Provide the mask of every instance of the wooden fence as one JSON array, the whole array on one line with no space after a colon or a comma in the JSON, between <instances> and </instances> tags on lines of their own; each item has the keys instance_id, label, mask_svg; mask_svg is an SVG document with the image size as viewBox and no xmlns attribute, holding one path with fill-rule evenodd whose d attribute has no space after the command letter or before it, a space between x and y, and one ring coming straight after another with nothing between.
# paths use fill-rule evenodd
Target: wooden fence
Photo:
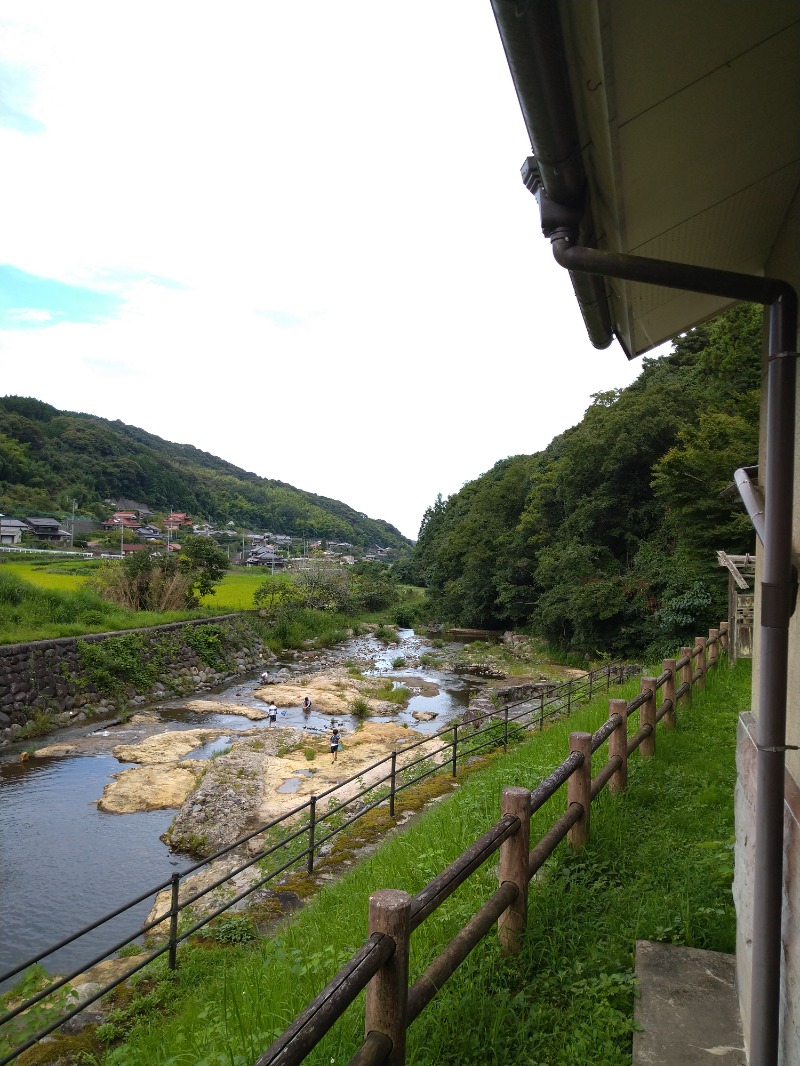
<instances>
[{"instance_id":1,"label":"wooden fence","mask_svg":"<svg viewBox=\"0 0 800 1066\"><path fill-rule=\"evenodd\" d=\"M497 924L502 952L511 955L518 954L526 925L529 882L565 836L577 851L589 838L591 803L608 783L611 793L626 788L628 758L638 748L643 759L655 756L657 723L663 720L665 729L675 729L678 711L689 706L693 688L704 689L707 672L719 664L719 650L727 651L728 623L723 622L706 637L696 637L694 646L681 648L680 658L664 660L659 677L641 677L641 693L631 701L611 699L608 719L595 733L572 732L569 757L532 791L518 786L503 790L501 819L414 897L394 889L380 890L370 897L368 939L359 951L258 1060L254 1066L290 1066L301 1063L361 992L366 989L365 1040L350 1061L350 1066L404 1066L407 1029L483 937ZM411 986L408 982L410 934L490 857L499 851L499 887ZM530 818L566 783L566 811L530 849ZM593 772L593 756L607 741L608 751L606 762ZM639 710L638 729L629 736L628 721Z\"/></svg>"},{"instance_id":2,"label":"wooden fence","mask_svg":"<svg viewBox=\"0 0 800 1066\"><path fill-rule=\"evenodd\" d=\"M397 799L403 792L434 774L456 772L478 755L507 744L586 703L602 688L609 689L641 670L628 664L608 664L577 678L550 687L539 693L506 703L501 713L488 699L486 713L472 712L468 726L456 722L433 735L403 746L399 762L395 751L269 822L261 825L214 854L121 905L99 919L0 974L0 985L67 946L74 946L105 927L110 938L96 955L92 950L85 960L0 1014L0 1032L36 1005L55 1002L52 997L102 960L147 935L148 951L130 960L130 969L95 988L92 994L56 1017L0 1058L3 1066L166 953L171 969L178 965L178 947L227 911L288 871L304 867L310 876L314 871L316 857L342 832L377 807L387 804L389 816L394 818ZM198 889L187 887L187 877L261 837L263 846L248 849L248 857ZM162 912L142 925L134 924L125 936L110 932L118 918L130 917L142 902L169 889L169 901ZM259 871L244 888L238 886L199 916L191 911L195 903L225 885L232 886L234 878L257 866ZM269 838L274 831L279 836L275 842ZM372 777L365 786L363 775ZM271 868L260 868L266 860Z\"/></svg>"}]
</instances>

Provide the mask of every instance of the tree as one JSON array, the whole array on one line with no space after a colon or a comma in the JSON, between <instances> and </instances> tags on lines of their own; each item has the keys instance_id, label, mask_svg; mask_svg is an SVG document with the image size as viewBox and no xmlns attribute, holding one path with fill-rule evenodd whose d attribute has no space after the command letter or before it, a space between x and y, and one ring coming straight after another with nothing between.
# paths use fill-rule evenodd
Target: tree
<instances>
[{"instance_id":1,"label":"tree","mask_svg":"<svg viewBox=\"0 0 800 1066\"><path fill-rule=\"evenodd\" d=\"M296 575L296 586L302 597L302 605L309 608L324 611L349 611L353 605L352 592L352 576L346 567L335 565L319 560L311 560Z\"/></svg>"},{"instance_id":2,"label":"tree","mask_svg":"<svg viewBox=\"0 0 800 1066\"><path fill-rule=\"evenodd\" d=\"M88 582L89 586L103 598L133 611L150 611L161 612L180 609L194 603L189 576L179 569L177 559L168 557L156 550L144 548L140 551L132 552L120 561L106 560L97 574Z\"/></svg>"},{"instance_id":3,"label":"tree","mask_svg":"<svg viewBox=\"0 0 800 1066\"><path fill-rule=\"evenodd\" d=\"M144 545L140 550L128 554L121 561L107 560L89 584L100 596L134 611L152 611L161 612L199 606L201 596L210 594L227 569L227 556L217 545L205 538L188 536L180 553L167 555L161 546Z\"/></svg>"},{"instance_id":4,"label":"tree","mask_svg":"<svg viewBox=\"0 0 800 1066\"><path fill-rule=\"evenodd\" d=\"M304 596L300 589L292 582L288 581L284 578L270 575L258 587L254 594L254 605L259 609L270 624L274 624L280 616L299 608L304 605Z\"/></svg>"},{"instance_id":5,"label":"tree","mask_svg":"<svg viewBox=\"0 0 800 1066\"><path fill-rule=\"evenodd\" d=\"M630 387L596 394L581 423L556 437L541 453L508 458L443 502L441 495L426 512L414 554L415 569L426 585L432 610L445 622L488 627L526 624L568 651L635 653L685 637L688 627L697 633L722 617L727 579L716 564L715 550L752 551L753 533L731 484L735 468L754 462L757 450L760 365L761 309L742 305L676 340L671 356L643 360L641 375Z\"/></svg>"},{"instance_id":6,"label":"tree","mask_svg":"<svg viewBox=\"0 0 800 1066\"><path fill-rule=\"evenodd\" d=\"M187 535L181 540L181 550L178 556L178 565L181 571L189 580L187 600L190 606L198 605L200 597L209 595L227 572L229 561L226 553L211 538Z\"/></svg>"}]
</instances>

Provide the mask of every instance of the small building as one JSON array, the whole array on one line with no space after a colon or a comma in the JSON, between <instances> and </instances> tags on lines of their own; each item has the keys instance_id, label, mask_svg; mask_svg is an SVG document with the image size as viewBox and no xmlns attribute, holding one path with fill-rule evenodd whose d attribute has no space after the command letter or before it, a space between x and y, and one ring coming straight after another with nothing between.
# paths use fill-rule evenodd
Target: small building
<instances>
[{"instance_id":1,"label":"small building","mask_svg":"<svg viewBox=\"0 0 800 1066\"><path fill-rule=\"evenodd\" d=\"M28 530L27 526L24 522L0 514L0 545L16 545L21 542L22 534Z\"/></svg>"},{"instance_id":2,"label":"small building","mask_svg":"<svg viewBox=\"0 0 800 1066\"><path fill-rule=\"evenodd\" d=\"M25 519L25 523L29 531L39 539L45 540L58 541L67 540L71 537L69 531L62 528L56 519L48 518L33 517Z\"/></svg>"}]
</instances>

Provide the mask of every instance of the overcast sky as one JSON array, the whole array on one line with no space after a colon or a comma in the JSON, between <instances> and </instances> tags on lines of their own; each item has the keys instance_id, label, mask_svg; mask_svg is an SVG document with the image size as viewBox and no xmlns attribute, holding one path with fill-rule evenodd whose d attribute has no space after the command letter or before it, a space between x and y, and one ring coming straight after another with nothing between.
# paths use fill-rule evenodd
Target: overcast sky
<instances>
[{"instance_id":1,"label":"overcast sky","mask_svg":"<svg viewBox=\"0 0 800 1066\"><path fill-rule=\"evenodd\" d=\"M529 146L489 0L307 1L103 0L0 0L0 393L33 396L66 410L82 411L139 426L168 440L194 445L249 470L349 504L415 539L425 508L510 455L535 452L581 418L593 392L627 385L639 374L616 343L603 353L590 347L569 282L540 233L537 206L518 176Z\"/></svg>"}]
</instances>

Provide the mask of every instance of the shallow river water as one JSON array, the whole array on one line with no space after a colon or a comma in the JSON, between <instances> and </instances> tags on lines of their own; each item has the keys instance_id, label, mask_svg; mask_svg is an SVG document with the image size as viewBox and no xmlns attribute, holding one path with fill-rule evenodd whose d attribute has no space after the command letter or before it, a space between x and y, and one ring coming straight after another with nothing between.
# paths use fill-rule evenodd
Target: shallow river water
<instances>
[{"instance_id":1,"label":"shallow river water","mask_svg":"<svg viewBox=\"0 0 800 1066\"><path fill-rule=\"evenodd\" d=\"M130 767L107 752L0 763L0 975L77 931L192 864L193 859L170 851L159 839L177 812L170 810L122 815L101 812L96 805L110 776ZM402 655L410 661L428 648L410 629L400 632L401 642L386 649L372 638L359 638L337 648L336 658L372 659L376 675L389 673L401 683L404 676L433 682L440 688L437 696L414 695L407 708L390 719L431 733L463 711L469 698L465 683L458 677L418 666L393 670L391 661ZM44 960L47 970L59 972L85 965L116 942L134 934L151 907L151 898L107 925ZM201 714L183 707L180 700L154 706L162 723L158 731L204 727L231 731L189 754L189 758L208 758L242 729L270 726L235 715ZM332 724L330 716L288 707L279 709L279 725L328 734ZM253 694L262 682L256 677L246 677L207 696L211 699L250 703L263 711L265 703ZM78 733L118 744L134 741L140 733L132 725L86 725ZM434 711L438 717L430 723L419 723L410 716L416 711ZM347 727L357 723L341 715L336 722Z\"/></svg>"}]
</instances>

